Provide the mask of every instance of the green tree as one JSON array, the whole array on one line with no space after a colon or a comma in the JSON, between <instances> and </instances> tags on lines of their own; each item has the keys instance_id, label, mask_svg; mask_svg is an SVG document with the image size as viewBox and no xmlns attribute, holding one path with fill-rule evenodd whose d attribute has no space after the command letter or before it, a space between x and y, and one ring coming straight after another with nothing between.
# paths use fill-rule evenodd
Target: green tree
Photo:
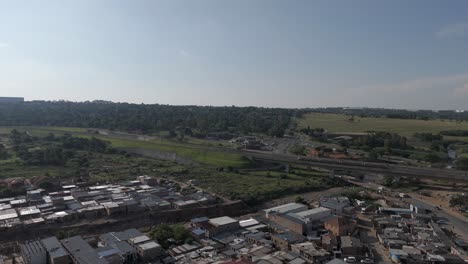
<instances>
[{"instance_id":1,"label":"green tree","mask_svg":"<svg viewBox=\"0 0 468 264\"><path fill-rule=\"evenodd\" d=\"M170 244L169 244L168 240L174 236L172 228L167 224L161 224L151 230L150 234L151 238L157 241L162 247L166 249L168 248Z\"/></svg>"},{"instance_id":2,"label":"green tree","mask_svg":"<svg viewBox=\"0 0 468 264\"><path fill-rule=\"evenodd\" d=\"M295 199L295 200L296 203L300 203L305 204L306 203L305 199L301 196L297 196Z\"/></svg>"},{"instance_id":3,"label":"green tree","mask_svg":"<svg viewBox=\"0 0 468 264\"><path fill-rule=\"evenodd\" d=\"M4 160L9 158L10 156L8 152L3 144L0 144L0 160Z\"/></svg>"},{"instance_id":4,"label":"green tree","mask_svg":"<svg viewBox=\"0 0 468 264\"><path fill-rule=\"evenodd\" d=\"M458 158L455 164L457 169L462 170L463 170L467 171L468 169L468 158L464 157L460 157L462 158Z\"/></svg>"},{"instance_id":5,"label":"green tree","mask_svg":"<svg viewBox=\"0 0 468 264\"><path fill-rule=\"evenodd\" d=\"M424 156L424 160L431 163L436 163L441 161L442 160L440 156L435 153L431 152L432 153L429 153Z\"/></svg>"},{"instance_id":6,"label":"green tree","mask_svg":"<svg viewBox=\"0 0 468 264\"><path fill-rule=\"evenodd\" d=\"M173 237L176 241L180 242L184 242L186 239L190 238L190 235L188 231L183 225L179 224L172 226Z\"/></svg>"}]
</instances>

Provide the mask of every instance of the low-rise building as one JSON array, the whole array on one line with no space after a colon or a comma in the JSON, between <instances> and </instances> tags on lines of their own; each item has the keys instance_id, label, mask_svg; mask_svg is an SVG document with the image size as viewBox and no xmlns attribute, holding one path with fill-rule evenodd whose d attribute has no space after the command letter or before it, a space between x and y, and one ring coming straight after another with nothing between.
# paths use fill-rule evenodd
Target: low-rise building
<instances>
[{"instance_id":1,"label":"low-rise building","mask_svg":"<svg viewBox=\"0 0 468 264\"><path fill-rule=\"evenodd\" d=\"M180 209L195 208L199 206L199 203L197 201L193 200L189 200L183 201L185 200L179 200L181 201L176 201L172 203L175 209Z\"/></svg>"},{"instance_id":2,"label":"low-rise building","mask_svg":"<svg viewBox=\"0 0 468 264\"><path fill-rule=\"evenodd\" d=\"M332 217L334 218L327 219L324 224L324 228L332 233L333 235L338 236L345 236L350 234L354 231L357 224L355 220L350 220L349 218L339 217Z\"/></svg>"},{"instance_id":3,"label":"low-rise building","mask_svg":"<svg viewBox=\"0 0 468 264\"><path fill-rule=\"evenodd\" d=\"M41 241L45 248L47 252L47 254L48 264L68 264L70 260L68 254L59 241L56 237L51 237L43 239Z\"/></svg>"},{"instance_id":4,"label":"low-rise building","mask_svg":"<svg viewBox=\"0 0 468 264\"><path fill-rule=\"evenodd\" d=\"M151 240L148 236L144 235L142 235L140 236L128 239L128 241L132 246L136 247L137 245L151 241Z\"/></svg>"},{"instance_id":5,"label":"low-rise building","mask_svg":"<svg viewBox=\"0 0 468 264\"><path fill-rule=\"evenodd\" d=\"M266 217L269 218L270 213L282 213L280 214L294 213L304 211L308 209L307 205L302 204L298 203L289 203L283 205L271 208L264 210L265 214Z\"/></svg>"},{"instance_id":6,"label":"low-rise building","mask_svg":"<svg viewBox=\"0 0 468 264\"><path fill-rule=\"evenodd\" d=\"M46 249L43 245L39 240L35 240L33 241L28 241L20 245L21 253L21 255L25 264L47 264L47 253Z\"/></svg>"},{"instance_id":7,"label":"low-rise building","mask_svg":"<svg viewBox=\"0 0 468 264\"><path fill-rule=\"evenodd\" d=\"M331 209L333 214L340 215L349 215L354 213L354 207L351 206L351 203L348 197L322 197L319 202L319 206Z\"/></svg>"},{"instance_id":8,"label":"low-rise building","mask_svg":"<svg viewBox=\"0 0 468 264\"><path fill-rule=\"evenodd\" d=\"M275 223L297 234L303 235L306 231L306 229L305 222L301 219L297 217L292 216L292 214L270 213L269 216L270 220Z\"/></svg>"},{"instance_id":9,"label":"low-rise building","mask_svg":"<svg viewBox=\"0 0 468 264\"><path fill-rule=\"evenodd\" d=\"M290 250L290 246L291 244L300 243L305 241L305 237L296 233L290 232L286 232L282 233L274 234L271 235L271 239L276 248L286 251Z\"/></svg>"},{"instance_id":10,"label":"low-rise building","mask_svg":"<svg viewBox=\"0 0 468 264\"><path fill-rule=\"evenodd\" d=\"M108 261L104 259L99 256L95 249L94 249L80 236L75 236L66 239L60 240L63 246L69 253L72 260L74 264L108 264Z\"/></svg>"},{"instance_id":11,"label":"low-rise building","mask_svg":"<svg viewBox=\"0 0 468 264\"><path fill-rule=\"evenodd\" d=\"M303 242L305 243L300 243L291 245L291 251L299 254L301 258L307 262L308 263L323 263L326 261L330 260L331 256L331 254L327 251L323 249L317 247L314 243L310 242Z\"/></svg>"},{"instance_id":12,"label":"low-rise building","mask_svg":"<svg viewBox=\"0 0 468 264\"><path fill-rule=\"evenodd\" d=\"M149 242L144 242L137 245L136 248L139 255L142 260L146 261L155 259L161 255L163 251L161 245L160 245L154 241L147 241Z\"/></svg>"},{"instance_id":13,"label":"low-rise building","mask_svg":"<svg viewBox=\"0 0 468 264\"><path fill-rule=\"evenodd\" d=\"M361 255L363 247L361 241L357 238L349 236L341 236L340 239L340 244L341 252L343 256L357 256Z\"/></svg>"},{"instance_id":14,"label":"low-rise building","mask_svg":"<svg viewBox=\"0 0 468 264\"><path fill-rule=\"evenodd\" d=\"M228 232L232 232L237 230L240 228L239 223L239 221L232 218L231 217L223 216L224 217L212 218L207 222L210 226L207 230L207 237L210 237L215 236L222 233Z\"/></svg>"}]
</instances>

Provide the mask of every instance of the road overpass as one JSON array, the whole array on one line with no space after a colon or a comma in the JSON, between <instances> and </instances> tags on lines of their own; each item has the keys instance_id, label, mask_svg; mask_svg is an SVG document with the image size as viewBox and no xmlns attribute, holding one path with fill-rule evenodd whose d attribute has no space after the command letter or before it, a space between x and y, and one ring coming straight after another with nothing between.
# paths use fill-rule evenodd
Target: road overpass
<instances>
[{"instance_id":1,"label":"road overpass","mask_svg":"<svg viewBox=\"0 0 468 264\"><path fill-rule=\"evenodd\" d=\"M361 173L373 173L387 175L406 177L412 177L448 180L456 182L468 182L468 177L467 172L463 171L448 169L427 168L388 164L384 163L367 162L363 161L341 160L313 157L306 157L282 154L275 154L257 151L240 151L246 156L256 159L285 163L296 164L318 167L334 170L340 170Z\"/></svg>"}]
</instances>

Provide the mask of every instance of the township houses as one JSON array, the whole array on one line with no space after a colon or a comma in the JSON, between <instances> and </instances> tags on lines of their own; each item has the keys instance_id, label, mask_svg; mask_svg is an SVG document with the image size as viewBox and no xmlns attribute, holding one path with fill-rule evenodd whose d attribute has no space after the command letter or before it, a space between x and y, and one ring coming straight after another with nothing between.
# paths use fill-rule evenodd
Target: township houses
<instances>
[{"instance_id":1,"label":"township houses","mask_svg":"<svg viewBox=\"0 0 468 264\"><path fill-rule=\"evenodd\" d=\"M138 176L137 180L116 184L81 187L74 185L64 185L60 191L48 193L41 189L29 190L25 195L0 199L0 229L19 229L44 224L71 223L82 220L93 220L99 218L117 218L144 212L157 212L169 210L184 210L213 205L217 203L219 199L203 191L191 190L181 193L174 188L175 184L169 181L163 181L159 185L157 180L147 176Z\"/></svg>"}]
</instances>

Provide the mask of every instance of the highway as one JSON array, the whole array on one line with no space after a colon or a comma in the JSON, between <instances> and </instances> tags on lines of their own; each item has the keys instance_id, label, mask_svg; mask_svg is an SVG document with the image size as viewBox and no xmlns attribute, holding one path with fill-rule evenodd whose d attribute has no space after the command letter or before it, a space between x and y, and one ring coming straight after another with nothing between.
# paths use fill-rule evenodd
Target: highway
<instances>
[{"instance_id":1,"label":"highway","mask_svg":"<svg viewBox=\"0 0 468 264\"><path fill-rule=\"evenodd\" d=\"M404 198L406 201L412 204L417 205L428 208L440 218L441 218L445 220L450 224L448 224L444 226L451 227L452 227L455 232L461 236L464 240L468 240L468 223L466 220L459 217L455 217L455 216L445 211L445 209L441 208L437 209L436 206L412 197L410 198Z\"/></svg>"},{"instance_id":2,"label":"highway","mask_svg":"<svg viewBox=\"0 0 468 264\"><path fill-rule=\"evenodd\" d=\"M334 170L342 170L351 172L370 173L374 173L397 176L410 177L416 177L449 180L459 182L468 182L468 177L467 172L455 170L430 168L413 167L409 166L360 161L346 160L339 160L326 158L312 157L299 157L295 155L251 150L238 150L224 147L206 146L190 143L183 143L192 148L201 150L226 152L239 154L256 159L285 163L298 164L306 165ZM126 133L103 133L101 136L113 138L123 138L129 140L146 141L147 139L143 139L141 135Z\"/></svg>"},{"instance_id":3,"label":"highway","mask_svg":"<svg viewBox=\"0 0 468 264\"><path fill-rule=\"evenodd\" d=\"M276 154L258 151L254 151L242 150L241 153L252 158L280 162L284 162L319 167L336 170L340 170L365 173L379 173L387 175L410 177L417 177L449 180L459 182L468 182L468 177L467 172L458 170L415 167L372 162L345 160L341 160L313 157L299 157L294 155L282 154Z\"/></svg>"}]
</instances>

